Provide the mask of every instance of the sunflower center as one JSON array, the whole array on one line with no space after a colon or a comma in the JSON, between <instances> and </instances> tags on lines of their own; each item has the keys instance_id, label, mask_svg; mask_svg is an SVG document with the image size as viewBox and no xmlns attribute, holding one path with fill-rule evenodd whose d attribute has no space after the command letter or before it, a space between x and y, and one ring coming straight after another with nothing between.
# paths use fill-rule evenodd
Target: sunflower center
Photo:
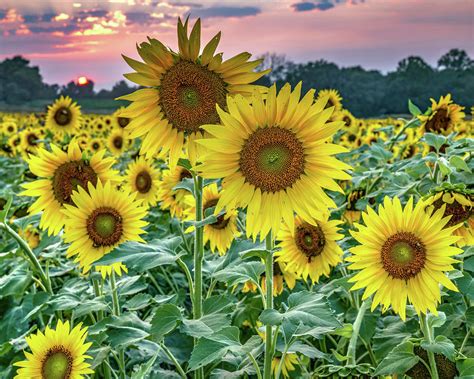
<instances>
[{"instance_id":1,"label":"sunflower center","mask_svg":"<svg viewBox=\"0 0 474 379\"><path fill-rule=\"evenodd\" d=\"M100 148L100 144L98 142L94 142L92 145L93 150L98 150Z\"/></svg>"},{"instance_id":2,"label":"sunflower center","mask_svg":"<svg viewBox=\"0 0 474 379\"><path fill-rule=\"evenodd\" d=\"M148 193L151 188L152 184L152 179L150 175L147 171L144 170L139 173L136 177L135 183L137 190L141 193Z\"/></svg>"},{"instance_id":3,"label":"sunflower center","mask_svg":"<svg viewBox=\"0 0 474 379\"><path fill-rule=\"evenodd\" d=\"M346 127L350 127L351 125L351 121L352 121L350 117L346 116L344 116L343 120L346 126Z\"/></svg>"},{"instance_id":4,"label":"sunflower center","mask_svg":"<svg viewBox=\"0 0 474 379\"><path fill-rule=\"evenodd\" d=\"M43 361L41 370L43 379L69 379L71 372L72 368L73 360L71 353L62 347L54 347L48 351Z\"/></svg>"},{"instance_id":5,"label":"sunflower center","mask_svg":"<svg viewBox=\"0 0 474 379\"><path fill-rule=\"evenodd\" d=\"M440 109L436 111L436 112L431 119L428 120L425 126L425 130L428 132L439 133L444 131L448 129L449 128L450 120L447 109L443 108Z\"/></svg>"},{"instance_id":6,"label":"sunflower center","mask_svg":"<svg viewBox=\"0 0 474 379\"><path fill-rule=\"evenodd\" d=\"M225 228L228 224L229 223L229 219L224 217L226 215L220 215L217 219L217 221L209 225L213 228L220 230ZM218 199L211 199L204 204L203 208L204 212L208 209L216 206L218 202Z\"/></svg>"},{"instance_id":7,"label":"sunflower center","mask_svg":"<svg viewBox=\"0 0 474 379\"><path fill-rule=\"evenodd\" d=\"M115 138L114 136L113 143L114 147L118 149L122 149L123 143L123 138L120 136L116 136Z\"/></svg>"},{"instance_id":8,"label":"sunflower center","mask_svg":"<svg viewBox=\"0 0 474 379\"><path fill-rule=\"evenodd\" d=\"M55 122L60 126L64 126L69 124L70 123L72 118L72 114L69 108L65 107L61 107L55 112L54 117Z\"/></svg>"},{"instance_id":9,"label":"sunflower center","mask_svg":"<svg viewBox=\"0 0 474 379\"><path fill-rule=\"evenodd\" d=\"M117 121L119 125L121 128L125 128L129 123L130 121L130 119L126 117L118 117L118 119Z\"/></svg>"},{"instance_id":10,"label":"sunflower center","mask_svg":"<svg viewBox=\"0 0 474 379\"><path fill-rule=\"evenodd\" d=\"M32 133L27 136L27 141L30 146L36 146L38 143L38 139L36 135Z\"/></svg>"},{"instance_id":11,"label":"sunflower center","mask_svg":"<svg viewBox=\"0 0 474 379\"><path fill-rule=\"evenodd\" d=\"M327 103L325 107L325 109L332 107L335 105L333 101L331 100L333 99L328 99Z\"/></svg>"},{"instance_id":12,"label":"sunflower center","mask_svg":"<svg viewBox=\"0 0 474 379\"><path fill-rule=\"evenodd\" d=\"M466 221L473 215L474 211L472 207L462 205L456 201L454 201L451 204L443 202L442 197L433 203L433 206L437 209L441 208L443 204L447 204L446 205L444 216L451 216L451 218L447 223L446 227L450 227Z\"/></svg>"},{"instance_id":13,"label":"sunflower center","mask_svg":"<svg viewBox=\"0 0 474 379\"><path fill-rule=\"evenodd\" d=\"M227 92L225 83L219 75L203 66L192 62L182 60L173 65L162 77L160 91L160 105L172 126L180 131L188 133L193 133L199 131L201 125L208 124L215 124L219 123L219 117L216 109L216 105L225 106Z\"/></svg>"},{"instance_id":14,"label":"sunflower center","mask_svg":"<svg viewBox=\"0 0 474 379\"><path fill-rule=\"evenodd\" d=\"M387 240L382 247L381 252L382 263L385 270L388 274L394 278L407 280L417 275L424 267L426 260L426 249L424 243L412 233L408 232L398 232L387 239Z\"/></svg>"},{"instance_id":15,"label":"sunflower center","mask_svg":"<svg viewBox=\"0 0 474 379\"><path fill-rule=\"evenodd\" d=\"M180 177L179 181L181 181L185 179L186 178L192 178L192 175L190 171L186 169L183 168L180 173Z\"/></svg>"},{"instance_id":16,"label":"sunflower center","mask_svg":"<svg viewBox=\"0 0 474 379\"><path fill-rule=\"evenodd\" d=\"M309 263L315 257L319 256L324 249L326 241L324 233L319 225L315 226L308 223L304 223L296 228L295 239L296 244L300 251L307 256Z\"/></svg>"},{"instance_id":17,"label":"sunflower center","mask_svg":"<svg viewBox=\"0 0 474 379\"><path fill-rule=\"evenodd\" d=\"M245 142L241 153L240 162L240 168L247 182L267 192L275 192L292 186L300 177L304 172L305 159L303 146L294 133L289 130L276 127L268 127L257 129Z\"/></svg>"},{"instance_id":18,"label":"sunflower center","mask_svg":"<svg viewBox=\"0 0 474 379\"><path fill-rule=\"evenodd\" d=\"M52 183L54 195L57 201L61 204L67 203L68 204L73 204L71 198L72 193L79 186L87 190L87 185L90 181L95 186L97 182L97 175L87 161L83 160L71 161L63 164L57 168L53 176Z\"/></svg>"},{"instance_id":19,"label":"sunflower center","mask_svg":"<svg viewBox=\"0 0 474 379\"><path fill-rule=\"evenodd\" d=\"M110 207L101 207L94 210L87 219L87 231L90 238L94 242L94 247L105 246L110 246L116 244L120 239L123 233L123 223L122 218L118 211Z\"/></svg>"}]
</instances>

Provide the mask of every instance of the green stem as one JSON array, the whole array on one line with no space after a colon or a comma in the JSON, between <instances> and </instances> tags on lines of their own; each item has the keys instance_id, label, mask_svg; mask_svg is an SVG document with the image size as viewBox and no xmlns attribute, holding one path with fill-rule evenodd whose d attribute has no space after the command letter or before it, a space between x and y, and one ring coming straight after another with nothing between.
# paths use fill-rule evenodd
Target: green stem
<instances>
[{"instance_id":1,"label":"green stem","mask_svg":"<svg viewBox=\"0 0 474 379\"><path fill-rule=\"evenodd\" d=\"M421 313L420 318L420 327L424 336L430 345L431 344L433 343L433 338L432 331L429 325L428 326L426 315L423 313ZM436 364L435 356L433 352L431 351L427 351L432 379L439 379L439 377Z\"/></svg>"},{"instance_id":2,"label":"green stem","mask_svg":"<svg viewBox=\"0 0 474 379\"><path fill-rule=\"evenodd\" d=\"M160 343L160 347L161 347L168 357L173 363L177 369L179 373L182 378L186 378L186 374L182 367L177 360L170 350L166 347L164 343Z\"/></svg>"},{"instance_id":3,"label":"green stem","mask_svg":"<svg viewBox=\"0 0 474 379\"><path fill-rule=\"evenodd\" d=\"M203 226L196 226L195 229L194 258L194 293L190 295L194 295L193 308L193 319L199 319L202 315L202 275L203 253L204 248L203 243ZM202 200L203 184L203 178L199 176L194 176L195 208L195 221L198 222L202 221L203 217L203 204ZM195 378L204 378L204 373L203 368L201 368L196 371ZM197 343L197 339L195 339L195 344Z\"/></svg>"},{"instance_id":4,"label":"green stem","mask_svg":"<svg viewBox=\"0 0 474 379\"><path fill-rule=\"evenodd\" d=\"M388 150L391 150L394 145L402 134L404 133L406 129L416 122L418 119L415 117L405 124L405 125L395 136L390 143L388 147Z\"/></svg>"},{"instance_id":5,"label":"green stem","mask_svg":"<svg viewBox=\"0 0 474 379\"><path fill-rule=\"evenodd\" d=\"M249 352L247 355L249 359L252 363L256 371L257 377L257 379L262 379L262 377L259 365L258 364L253 355Z\"/></svg>"},{"instance_id":6,"label":"green stem","mask_svg":"<svg viewBox=\"0 0 474 379\"><path fill-rule=\"evenodd\" d=\"M16 240L19 245L26 254L27 255L34 270L37 271L41 281L44 287L50 295L53 295L53 292L50 279L49 278L44 271L36 256L31 249L27 242L20 237L7 223L0 222L0 228L6 231L10 236Z\"/></svg>"},{"instance_id":7,"label":"green stem","mask_svg":"<svg viewBox=\"0 0 474 379\"><path fill-rule=\"evenodd\" d=\"M266 294L266 300L265 309L273 309L273 239L272 234L273 233L269 232L266 238L266 248L267 252L265 258L265 272ZM273 357L272 340L272 325L266 325L265 330L265 348L264 371L264 379L271 379L271 365Z\"/></svg>"},{"instance_id":8,"label":"green stem","mask_svg":"<svg viewBox=\"0 0 474 379\"><path fill-rule=\"evenodd\" d=\"M116 316L120 316L121 314L121 310L118 295L115 277L115 272L112 270L110 277L110 284L112 295L113 310L113 314ZM125 361L124 350L120 348L119 353L119 360L120 372L120 376L124 379L126 378L125 367Z\"/></svg>"},{"instance_id":9,"label":"green stem","mask_svg":"<svg viewBox=\"0 0 474 379\"><path fill-rule=\"evenodd\" d=\"M464 338L462 344L459 350L459 353L462 354L462 352L466 344L469 339L471 332L470 328Z\"/></svg>"},{"instance_id":10,"label":"green stem","mask_svg":"<svg viewBox=\"0 0 474 379\"><path fill-rule=\"evenodd\" d=\"M177 261L178 264L185 274L186 277L188 282L189 290L191 301L193 304L194 300L194 288L192 276L190 271L185 262L180 258L178 258Z\"/></svg>"},{"instance_id":11,"label":"green stem","mask_svg":"<svg viewBox=\"0 0 474 379\"><path fill-rule=\"evenodd\" d=\"M102 292L99 280L95 279L92 280L93 284L93 287L95 296L98 297L102 296ZM108 356L103 364L104 377L107 379L111 379L111 373L108 360ZM97 321L99 322L104 319L104 314L103 310L99 310L97 313Z\"/></svg>"},{"instance_id":12,"label":"green stem","mask_svg":"<svg viewBox=\"0 0 474 379\"><path fill-rule=\"evenodd\" d=\"M350 358L346 363L346 365L356 365L356 352L357 342L359 335L359 333L363 318L367 309L369 305L369 301L365 300L360 307L353 325L353 330L349 344L347 354Z\"/></svg>"}]
</instances>

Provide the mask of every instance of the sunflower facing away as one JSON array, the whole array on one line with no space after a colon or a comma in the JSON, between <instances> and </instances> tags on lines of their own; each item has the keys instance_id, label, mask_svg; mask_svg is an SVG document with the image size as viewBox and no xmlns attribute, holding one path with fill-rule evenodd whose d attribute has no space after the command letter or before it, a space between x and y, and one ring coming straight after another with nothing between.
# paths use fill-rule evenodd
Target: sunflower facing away
<instances>
[{"instance_id":1,"label":"sunflower facing away","mask_svg":"<svg viewBox=\"0 0 474 379\"><path fill-rule=\"evenodd\" d=\"M334 179L350 179L349 175L343 171L351 167L331 156L346 151L343 147L328 142L334 133L343 126L342 122L327 122L333 111L333 107L325 109L327 97L322 98L314 103L314 90L310 90L300 101L301 83L299 83L292 92L289 84L285 85L277 95L275 86L270 87L266 101L257 91L249 101L239 95L227 99L228 113L218 108L223 125L207 125L202 127L214 137L198 140L208 151L198 169L204 178L223 178L223 191L216 208L216 214L223 209L247 208L246 228L248 236L252 235L255 240L258 233L263 240L271 229L275 236L280 227L282 218L289 225L290 230L294 230L294 211L306 220L321 219L328 208L336 206L323 189L343 192Z\"/></svg>"},{"instance_id":2,"label":"sunflower facing away","mask_svg":"<svg viewBox=\"0 0 474 379\"><path fill-rule=\"evenodd\" d=\"M378 214L369 207L362 215L365 225L356 224L358 231L351 231L352 235L361 245L349 249L353 255L345 259L353 263L348 267L353 270L362 270L348 280L355 283L351 290L366 288L362 298L366 299L375 292L372 304L372 311L378 304L382 304L382 311L388 310L389 305L405 321L407 300L413 305L418 314L430 311L437 315L437 306L441 299L439 283L451 290L459 291L444 272L454 270L452 264L459 262L451 257L463 253L461 249L450 246L460 238L452 234L458 226L445 227L450 217L442 217L445 211L444 206L433 213L433 208L426 208L426 202L420 201L413 208L413 199L411 197L403 210L399 199L385 197L384 204L379 206Z\"/></svg>"},{"instance_id":3,"label":"sunflower facing away","mask_svg":"<svg viewBox=\"0 0 474 379\"><path fill-rule=\"evenodd\" d=\"M28 160L30 171L37 176L38 180L22 185L26 189L19 195L38 197L28 211L32 214L42 212L40 227L48 230L48 235L57 235L64 225L64 216L59 212L64 204L73 204L71 198L73 190L79 187L87 188L89 182L96 184L97 180L119 182L118 172L111 168L114 162L114 158L104 158L105 150L95 154L89 159L84 157L77 143L73 141L69 144L67 153L63 151L58 147L51 143L51 151L42 148L38 149L36 156L31 154Z\"/></svg>"},{"instance_id":4,"label":"sunflower facing away","mask_svg":"<svg viewBox=\"0 0 474 379\"><path fill-rule=\"evenodd\" d=\"M190 206L190 199L192 196L186 189L174 189L180 182L186 178L192 178L192 174L186 169L180 166L177 166L169 170L163 170L162 179L158 193L161 209L165 210L169 210L172 217L183 218L185 210Z\"/></svg>"},{"instance_id":5,"label":"sunflower facing away","mask_svg":"<svg viewBox=\"0 0 474 379\"><path fill-rule=\"evenodd\" d=\"M474 245L474 193L469 194L451 191L441 191L427 199L427 203L436 210L445 205L445 211L444 216L452 216L447 224L448 227L456 225L460 225L454 232L454 234L462 238L456 244L460 247L468 245Z\"/></svg>"},{"instance_id":6,"label":"sunflower facing away","mask_svg":"<svg viewBox=\"0 0 474 379\"><path fill-rule=\"evenodd\" d=\"M219 117L216 111L216 103L224 108L227 95L242 94L246 96L251 95L255 87L263 91L263 87L249 85L268 72L252 72L262 60L248 61L251 54L244 52L223 62L221 53L214 55L220 39L220 33L213 37L200 54L201 46L201 22L197 20L188 36L188 20L183 24L179 18L177 28L179 51L175 52L169 49L156 39L149 39L138 47L138 52L145 63L140 62L124 56L125 61L137 72L123 75L128 79L146 88L140 89L131 94L118 98L133 102L120 115L131 119L127 127L131 134L131 138L142 137L141 153L149 158L162 149L165 153L169 151L170 166L174 168L185 147L191 161L194 162L199 152L193 140L203 137L201 126L207 124L215 124L219 122Z\"/></svg>"},{"instance_id":7,"label":"sunflower facing away","mask_svg":"<svg viewBox=\"0 0 474 379\"><path fill-rule=\"evenodd\" d=\"M85 359L91 359L91 357L85 354L91 345L91 342L86 343L87 331L87 327L82 328L82 324L78 324L71 330L69 321L63 322L58 320L55 330L47 326L44 335L40 330L35 334L25 337L26 341L32 352L32 353L25 352L26 360L14 363L15 366L20 366L14 379L76 379L85 378L86 375L95 373Z\"/></svg>"},{"instance_id":8,"label":"sunflower facing away","mask_svg":"<svg viewBox=\"0 0 474 379\"><path fill-rule=\"evenodd\" d=\"M103 184L99 179L96 186L89 182L87 191L81 187L74 191L71 198L74 205L66 204L62 212L66 217L64 235L65 242L70 243L67 253L68 257L77 256L75 260L85 273L89 272L91 264L122 243L129 241L137 241L144 242L140 236L145 232L141 229L148 224L143 219L146 215L146 210L142 205L142 200L136 200L136 193L131 194L117 189L109 182Z\"/></svg>"},{"instance_id":9,"label":"sunflower facing away","mask_svg":"<svg viewBox=\"0 0 474 379\"><path fill-rule=\"evenodd\" d=\"M154 166L152 162L147 160L143 156L136 159L136 160L130 163L125 174L126 178L126 187L129 192L137 192L137 199L142 199L147 206L154 206L158 201L158 193L160 186L160 171L156 168Z\"/></svg>"},{"instance_id":10,"label":"sunflower facing away","mask_svg":"<svg viewBox=\"0 0 474 379\"><path fill-rule=\"evenodd\" d=\"M451 93L445 96L441 96L438 102L431 98L431 113L428 115L421 115L417 117L422 121L425 132L441 134L446 135L453 131L454 127L458 122L462 121L465 116L463 109L465 108L453 103L451 97Z\"/></svg>"},{"instance_id":11,"label":"sunflower facing away","mask_svg":"<svg viewBox=\"0 0 474 379\"><path fill-rule=\"evenodd\" d=\"M338 225L342 222L337 220L328 220L309 222L304 221L300 218L296 217L294 230L290 230L286 225L283 226L278 236L280 250L275 253L278 262L284 262L288 270L292 271L305 280L310 277L313 283L319 281L320 276L324 275L328 278L332 268L342 261L342 257L343 253L336 241L344 237L342 234L338 234Z\"/></svg>"},{"instance_id":12,"label":"sunflower facing away","mask_svg":"<svg viewBox=\"0 0 474 379\"><path fill-rule=\"evenodd\" d=\"M209 242L211 251L215 253L216 249L220 255L224 255L230 247L233 240L240 235L237 226L238 211L232 210L220 215L215 222L204 226L203 244ZM208 210L216 205L220 197L220 194L216 182L204 187L203 194L203 209L205 217L207 214L206 210ZM191 221L194 220L195 207L194 206L194 199L191 197L186 197L191 203L186 211L187 215L186 219ZM194 230L194 227L190 227L185 231L189 232Z\"/></svg>"},{"instance_id":13,"label":"sunflower facing away","mask_svg":"<svg viewBox=\"0 0 474 379\"><path fill-rule=\"evenodd\" d=\"M60 96L53 104L48 107L45 126L56 134L62 136L65 134L70 134L75 131L80 127L82 119L81 115L80 106L69 97Z\"/></svg>"}]
</instances>

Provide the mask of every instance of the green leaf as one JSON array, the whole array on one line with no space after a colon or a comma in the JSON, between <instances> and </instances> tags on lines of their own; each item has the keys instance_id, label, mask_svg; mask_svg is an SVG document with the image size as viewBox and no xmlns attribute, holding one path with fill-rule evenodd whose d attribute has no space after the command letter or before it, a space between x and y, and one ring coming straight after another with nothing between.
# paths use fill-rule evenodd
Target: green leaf
<instances>
[{"instance_id":1,"label":"green leaf","mask_svg":"<svg viewBox=\"0 0 474 379\"><path fill-rule=\"evenodd\" d=\"M411 341L407 341L400 344L393 349L382 361L378 366L375 371L373 375L375 376L380 375L403 374L411 368L418 362L420 358L414 354L414 345Z\"/></svg>"},{"instance_id":2,"label":"green leaf","mask_svg":"<svg viewBox=\"0 0 474 379\"><path fill-rule=\"evenodd\" d=\"M458 360L456 365L459 372L458 379L473 379L474 377L474 358L466 358L468 359Z\"/></svg>"},{"instance_id":3,"label":"green leaf","mask_svg":"<svg viewBox=\"0 0 474 379\"><path fill-rule=\"evenodd\" d=\"M189 370L195 370L198 368L202 367L215 361L220 361L229 351L236 352L241 351L241 345L239 339L239 328L232 326L223 329L208 337L204 337L199 340L192 352L189 362Z\"/></svg>"},{"instance_id":4,"label":"green leaf","mask_svg":"<svg viewBox=\"0 0 474 379\"><path fill-rule=\"evenodd\" d=\"M131 268L141 272L152 269L158 266L174 264L179 257L185 253L176 254L176 252L182 241L180 237L171 237L161 240L154 240L146 244L135 242L128 242L121 245L115 249L110 253L105 255L93 264L94 266L103 265L110 265L114 263L120 262Z\"/></svg>"},{"instance_id":5,"label":"green leaf","mask_svg":"<svg viewBox=\"0 0 474 379\"><path fill-rule=\"evenodd\" d=\"M243 251L239 252L240 257L245 260L246 259L257 257L257 258L261 258L263 259L267 253L267 251L264 243L263 243L251 248Z\"/></svg>"},{"instance_id":6,"label":"green leaf","mask_svg":"<svg viewBox=\"0 0 474 379\"><path fill-rule=\"evenodd\" d=\"M328 358L327 354L325 354L319 350L312 346L304 343L300 341L295 341L288 350L289 353L299 353L312 359L316 359L321 358L326 359Z\"/></svg>"},{"instance_id":7,"label":"green leaf","mask_svg":"<svg viewBox=\"0 0 474 379\"><path fill-rule=\"evenodd\" d=\"M432 133L425 133L423 137L425 141L428 145L434 147L438 152L442 146L442 145L446 144L447 140L447 138L441 135L436 134Z\"/></svg>"},{"instance_id":8,"label":"green leaf","mask_svg":"<svg viewBox=\"0 0 474 379\"><path fill-rule=\"evenodd\" d=\"M279 325L284 321L288 321L295 325L303 324L309 327L328 328L328 330L333 330L341 325L335 316L326 299L321 294L305 291L294 293L288 297L288 308L286 312L281 313L276 310L264 310L259 318L264 324Z\"/></svg>"},{"instance_id":9,"label":"green leaf","mask_svg":"<svg viewBox=\"0 0 474 379\"><path fill-rule=\"evenodd\" d=\"M408 100L408 107L411 114L415 117L421 114L422 113L420 109L409 99Z\"/></svg>"},{"instance_id":10,"label":"green leaf","mask_svg":"<svg viewBox=\"0 0 474 379\"><path fill-rule=\"evenodd\" d=\"M149 336L149 334L143 330L136 328L128 326L120 326L112 324L108 324L107 334L111 343L114 348L124 347L132 345Z\"/></svg>"},{"instance_id":11,"label":"green leaf","mask_svg":"<svg viewBox=\"0 0 474 379\"><path fill-rule=\"evenodd\" d=\"M239 262L214 273L214 278L218 280L227 283L230 287L240 283L244 283L248 281L251 281L258 284L261 275L265 270L263 263L254 261L250 262Z\"/></svg>"},{"instance_id":12,"label":"green leaf","mask_svg":"<svg viewBox=\"0 0 474 379\"><path fill-rule=\"evenodd\" d=\"M18 265L7 275L0 276L0 298L11 295L22 296L26 289L29 285L31 281L31 272L26 270L22 265Z\"/></svg>"},{"instance_id":13,"label":"green leaf","mask_svg":"<svg viewBox=\"0 0 474 379\"><path fill-rule=\"evenodd\" d=\"M153 357L149 359L147 363L145 364L140 365L138 371L132 373L131 378L132 379L145 379L150 370L151 369L159 354L159 350Z\"/></svg>"},{"instance_id":14,"label":"green leaf","mask_svg":"<svg viewBox=\"0 0 474 379\"><path fill-rule=\"evenodd\" d=\"M170 304L163 304L158 307L152 320L151 325L151 332L158 340L162 340L165 335L169 333L176 328L178 321L182 321L182 316L181 311L176 305Z\"/></svg>"},{"instance_id":15,"label":"green leaf","mask_svg":"<svg viewBox=\"0 0 474 379\"><path fill-rule=\"evenodd\" d=\"M103 295L102 297L98 297L94 299L88 300L83 300L77 307L73 309L75 319L83 316L91 312L95 311L106 310L108 307L104 300L104 299Z\"/></svg>"},{"instance_id":16,"label":"green leaf","mask_svg":"<svg viewBox=\"0 0 474 379\"><path fill-rule=\"evenodd\" d=\"M453 343L446 337L442 335L438 335L435 339L430 345L427 340L422 340L420 344L422 348L433 353L442 354L452 361L454 361L455 347Z\"/></svg>"},{"instance_id":17,"label":"green leaf","mask_svg":"<svg viewBox=\"0 0 474 379\"><path fill-rule=\"evenodd\" d=\"M152 299L151 295L144 293L139 293L129 300L124 304L124 308L128 309L129 310L139 310L144 308L148 306L148 305Z\"/></svg>"},{"instance_id":18,"label":"green leaf","mask_svg":"<svg viewBox=\"0 0 474 379\"><path fill-rule=\"evenodd\" d=\"M9 210L10 210L12 204L13 198L11 195L7 197L7 201L5 205L4 206L2 211L0 211L0 222L4 223L7 218Z\"/></svg>"},{"instance_id":19,"label":"green leaf","mask_svg":"<svg viewBox=\"0 0 474 379\"><path fill-rule=\"evenodd\" d=\"M441 173L446 176L450 175L452 173L452 169L450 167L449 163L445 158L441 157L438 161L438 163Z\"/></svg>"},{"instance_id":20,"label":"green leaf","mask_svg":"<svg viewBox=\"0 0 474 379\"><path fill-rule=\"evenodd\" d=\"M451 165L459 170L462 170L467 172L472 173L472 171L464 160L458 156L451 156L451 157L449 160L449 161Z\"/></svg>"},{"instance_id":21,"label":"green leaf","mask_svg":"<svg viewBox=\"0 0 474 379\"><path fill-rule=\"evenodd\" d=\"M446 314L443 312L438 312L438 316L434 315L435 314L429 313L427 316L427 320L428 326L432 328L436 328L442 326L446 321Z\"/></svg>"}]
</instances>

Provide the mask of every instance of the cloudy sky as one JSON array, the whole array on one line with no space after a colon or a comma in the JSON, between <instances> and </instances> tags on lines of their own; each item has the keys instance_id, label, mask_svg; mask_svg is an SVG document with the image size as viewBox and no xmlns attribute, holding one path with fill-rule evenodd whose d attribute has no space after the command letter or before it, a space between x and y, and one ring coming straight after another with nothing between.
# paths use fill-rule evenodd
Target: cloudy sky
<instances>
[{"instance_id":1,"label":"cloudy sky","mask_svg":"<svg viewBox=\"0 0 474 379\"><path fill-rule=\"evenodd\" d=\"M201 16L203 23L203 39L210 39L217 31L222 30L220 50L228 57L244 50L256 55L268 52L284 54L290 59L299 62L324 58L343 66L359 65L384 71L393 70L398 61L409 55L419 55L433 65L441 55L453 47L465 49L474 58L474 0L279 0L241 1L117 0L0 0L0 60L20 53L41 67L41 72L47 82L63 84L84 74L94 80L98 88L111 87L128 69L121 57L122 53L136 58L135 46L149 35L159 39L172 48L176 48L176 21L178 16L191 15L191 20Z\"/></svg>"}]
</instances>

